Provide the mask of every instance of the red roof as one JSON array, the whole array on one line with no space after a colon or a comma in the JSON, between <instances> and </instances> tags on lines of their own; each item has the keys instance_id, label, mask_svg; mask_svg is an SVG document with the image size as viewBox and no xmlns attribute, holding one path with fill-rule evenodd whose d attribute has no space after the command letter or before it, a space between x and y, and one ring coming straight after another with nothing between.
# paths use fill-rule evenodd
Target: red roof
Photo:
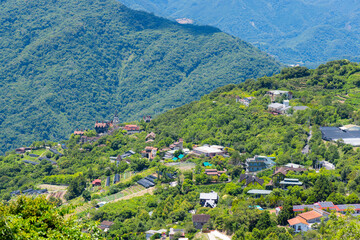
<instances>
[{"instance_id":1,"label":"red roof","mask_svg":"<svg viewBox=\"0 0 360 240\"><path fill-rule=\"evenodd\" d=\"M107 127L107 123L102 122L98 122L96 123L95 124L95 128L103 128Z\"/></svg>"},{"instance_id":2,"label":"red roof","mask_svg":"<svg viewBox=\"0 0 360 240\"><path fill-rule=\"evenodd\" d=\"M93 185L97 183L100 183L101 185L101 180L100 179L96 179L93 181L92 182Z\"/></svg>"},{"instance_id":3,"label":"red roof","mask_svg":"<svg viewBox=\"0 0 360 240\"><path fill-rule=\"evenodd\" d=\"M315 211L308 211L310 212L306 212L298 215L300 217L306 220L306 221L322 217L323 216L319 213Z\"/></svg>"},{"instance_id":4,"label":"red roof","mask_svg":"<svg viewBox=\"0 0 360 240\"><path fill-rule=\"evenodd\" d=\"M139 126L135 125L128 125L124 126L124 129L128 131L138 131L140 129Z\"/></svg>"},{"instance_id":5,"label":"red roof","mask_svg":"<svg viewBox=\"0 0 360 240\"><path fill-rule=\"evenodd\" d=\"M307 221L304 219L300 217L297 217L287 220L290 226L292 226L296 224L302 223L308 225Z\"/></svg>"}]
</instances>

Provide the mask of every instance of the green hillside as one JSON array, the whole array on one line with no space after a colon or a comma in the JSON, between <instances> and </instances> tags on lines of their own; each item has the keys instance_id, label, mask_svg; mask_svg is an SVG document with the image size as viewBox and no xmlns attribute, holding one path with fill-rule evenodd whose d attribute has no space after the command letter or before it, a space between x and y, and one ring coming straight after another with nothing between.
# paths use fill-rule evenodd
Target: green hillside
<instances>
[{"instance_id":1,"label":"green hillside","mask_svg":"<svg viewBox=\"0 0 360 240\"><path fill-rule=\"evenodd\" d=\"M212 27L185 26L142 12L131 10L114 0L90 0L41 1L8 0L0 2L0 94L0 152L26 144L30 144L34 140L60 140L77 128L91 128L95 120L106 120L118 109L121 120L138 119L147 113L153 115L194 100L220 86L232 83L238 83L248 78L253 78L269 75L279 70L279 64L266 54L261 52L247 43L223 33Z\"/></svg>"},{"instance_id":2,"label":"green hillside","mask_svg":"<svg viewBox=\"0 0 360 240\"><path fill-rule=\"evenodd\" d=\"M359 204L360 188L360 153L359 149L340 141L335 142L323 141L319 126L340 126L348 124L360 124L360 65L346 60L340 60L321 65L313 71L304 67L286 68L279 74L254 80L247 80L243 83L223 86L193 102L161 114L149 123L138 123L144 131L130 136L125 131L117 130L112 134L101 137L92 143L81 143L80 136L71 135L65 143L68 148L61 148L51 142L64 156L52 153L44 148L44 142L36 142L32 145L40 149L31 152L53 159L55 166L28 153L22 154L9 153L5 156L0 156L0 199L10 200L10 191L40 188L39 184L68 185L65 197L68 202L59 209L74 209L80 219L79 224L107 220L115 223L104 236L108 239L119 237L130 239L143 239L146 230L172 227L186 230L186 236L193 240L198 231L193 227L191 210L196 210L196 214L209 214L212 220L207 227L223 231L237 239L270 239L340 239L352 225L358 226L358 219L350 216L339 217L333 216L318 229L296 235L288 226L287 220L294 217L292 205L311 204L320 201L330 201L336 204ZM300 172L288 171L285 177L299 180L303 185L290 187L286 190L275 186L269 195L255 198L247 192L251 189L265 189L272 178L274 168L257 172L256 176L262 179L264 183L244 185L244 181L240 181L240 174L244 172L244 160L255 155L272 156L278 168L288 163L302 164L306 170ZM167 165L174 163L171 159L161 159L178 138L184 139L183 147L191 149L204 144L224 145L227 156L208 157L188 154L181 161L181 165ZM291 91L293 95L289 106L307 106L305 110L289 110L288 114L275 114L269 111L270 97L266 94L270 90ZM156 186L141 195L140 192L146 190L136 182L150 174L156 175L156 171L164 173L177 173L178 178L171 179L165 174L157 175ZM209 192L215 190L221 196L216 208L202 207L199 203L199 193ZM147 145L158 148L157 156L150 160L140 155ZM108 158L123 154L132 149L136 154L122 160L117 165ZM332 170L321 169L316 172L315 168L323 159L331 163L337 168ZM256 204L269 211L283 205L279 216L255 209ZM204 171L209 168L227 171L219 176L207 176ZM247 107L235 101L236 97L244 98L255 97ZM100 201L110 202L99 209L90 208ZM92 187L90 182L99 178L102 182L101 187ZM156 133L155 140L146 142L146 135L151 132ZM111 183L115 174L121 174L121 181L116 184ZM15 222L10 226L6 226L5 230L21 227L21 222ZM6 219L12 219L16 214L5 211ZM358 237L360 232L356 229L349 235ZM310 153L301 152L307 144L310 148ZM175 187L168 187L171 180L179 184ZM104 186L108 175L111 181L110 186ZM29 160L40 164L34 165L22 161ZM33 227L26 227L25 231L35 231ZM88 131L87 136L95 135L94 131ZM287 98L281 97L275 101L280 102ZM211 166L205 167L203 162L209 162Z\"/></svg>"},{"instance_id":3,"label":"green hillside","mask_svg":"<svg viewBox=\"0 0 360 240\"><path fill-rule=\"evenodd\" d=\"M173 19L182 18L189 18L200 24L215 26L226 32L252 43L275 57L285 64L292 64L301 63L314 68L321 63L332 60L344 58L355 61L359 61L359 33L360 27L358 14L360 6L356 0L336 0L332 1L312 0L307 1L301 0L286 1L264 0L253 1L249 0L242 0L225 2L218 0L170 0L166 1L150 0L118 0L131 8L152 12L157 15Z\"/></svg>"}]
</instances>

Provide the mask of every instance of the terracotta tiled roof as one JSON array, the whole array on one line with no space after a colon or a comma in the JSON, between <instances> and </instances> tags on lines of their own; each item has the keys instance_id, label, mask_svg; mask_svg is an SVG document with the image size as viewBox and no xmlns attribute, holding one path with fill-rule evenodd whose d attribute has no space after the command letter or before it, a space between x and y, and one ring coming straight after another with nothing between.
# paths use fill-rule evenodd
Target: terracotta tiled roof
<instances>
[{"instance_id":1,"label":"terracotta tiled roof","mask_svg":"<svg viewBox=\"0 0 360 240\"><path fill-rule=\"evenodd\" d=\"M95 128L103 128L107 127L107 123L102 122L98 122L96 123L95 124Z\"/></svg>"},{"instance_id":2,"label":"terracotta tiled roof","mask_svg":"<svg viewBox=\"0 0 360 240\"><path fill-rule=\"evenodd\" d=\"M94 179L96 180L92 181L92 184L101 183L101 180L99 179Z\"/></svg>"},{"instance_id":3,"label":"terracotta tiled roof","mask_svg":"<svg viewBox=\"0 0 360 240\"><path fill-rule=\"evenodd\" d=\"M292 226L296 224L302 223L308 225L308 224L305 219L304 219L300 217L297 217L287 220L290 226Z\"/></svg>"},{"instance_id":4,"label":"terracotta tiled roof","mask_svg":"<svg viewBox=\"0 0 360 240\"><path fill-rule=\"evenodd\" d=\"M308 221L309 220L310 220L322 217L323 216L319 213L315 211L308 211L310 212L306 212L298 215L300 217Z\"/></svg>"},{"instance_id":5,"label":"terracotta tiled roof","mask_svg":"<svg viewBox=\"0 0 360 240\"><path fill-rule=\"evenodd\" d=\"M139 126L135 125L128 125L124 126L124 129L128 131L135 131L140 129Z\"/></svg>"}]
</instances>

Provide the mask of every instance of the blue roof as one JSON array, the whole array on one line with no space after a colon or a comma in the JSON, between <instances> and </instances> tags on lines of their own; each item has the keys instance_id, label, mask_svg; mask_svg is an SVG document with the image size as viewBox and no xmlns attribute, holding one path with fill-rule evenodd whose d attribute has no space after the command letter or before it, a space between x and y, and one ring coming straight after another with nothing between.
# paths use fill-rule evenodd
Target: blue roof
<instances>
[{"instance_id":1,"label":"blue roof","mask_svg":"<svg viewBox=\"0 0 360 240\"><path fill-rule=\"evenodd\" d=\"M208 162L204 162L203 164L205 167L210 166L211 166L213 165Z\"/></svg>"},{"instance_id":2,"label":"blue roof","mask_svg":"<svg viewBox=\"0 0 360 240\"><path fill-rule=\"evenodd\" d=\"M179 158L175 157L171 160L175 161L178 160L178 159Z\"/></svg>"},{"instance_id":3,"label":"blue roof","mask_svg":"<svg viewBox=\"0 0 360 240\"><path fill-rule=\"evenodd\" d=\"M180 159L181 159L185 156L182 154L181 154L177 157Z\"/></svg>"}]
</instances>

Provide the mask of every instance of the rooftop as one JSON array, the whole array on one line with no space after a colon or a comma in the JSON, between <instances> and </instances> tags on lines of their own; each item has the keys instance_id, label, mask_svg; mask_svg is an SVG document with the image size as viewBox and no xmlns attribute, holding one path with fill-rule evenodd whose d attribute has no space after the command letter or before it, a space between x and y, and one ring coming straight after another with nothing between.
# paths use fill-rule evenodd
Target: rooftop
<instances>
[{"instance_id":1,"label":"rooftop","mask_svg":"<svg viewBox=\"0 0 360 240\"><path fill-rule=\"evenodd\" d=\"M209 193L200 193L200 199L204 199L209 200L213 199L217 200L218 198L218 194L215 192L213 191Z\"/></svg>"},{"instance_id":2,"label":"rooftop","mask_svg":"<svg viewBox=\"0 0 360 240\"><path fill-rule=\"evenodd\" d=\"M299 214L298 216L306 220L306 221L322 217L323 216L319 213L313 210L311 211Z\"/></svg>"},{"instance_id":3,"label":"rooftop","mask_svg":"<svg viewBox=\"0 0 360 240\"><path fill-rule=\"evenodd\" d=\"M253 189L250 190L246 193L249 194L254 194L267 195L271 193L273 191L269 190Z\"/></svg>"},{"instance_id":4,"label":"rooftop","mask_svg":"<svg viewBox=\"0 0 360 240\"><path fill-rule=\"evenodd\" d=\"M205 153L220 153L224 152L217 147L209 146L202 146L200 147L195 148L192 150L199 151Z\"/></svg>"}]
</instances>

